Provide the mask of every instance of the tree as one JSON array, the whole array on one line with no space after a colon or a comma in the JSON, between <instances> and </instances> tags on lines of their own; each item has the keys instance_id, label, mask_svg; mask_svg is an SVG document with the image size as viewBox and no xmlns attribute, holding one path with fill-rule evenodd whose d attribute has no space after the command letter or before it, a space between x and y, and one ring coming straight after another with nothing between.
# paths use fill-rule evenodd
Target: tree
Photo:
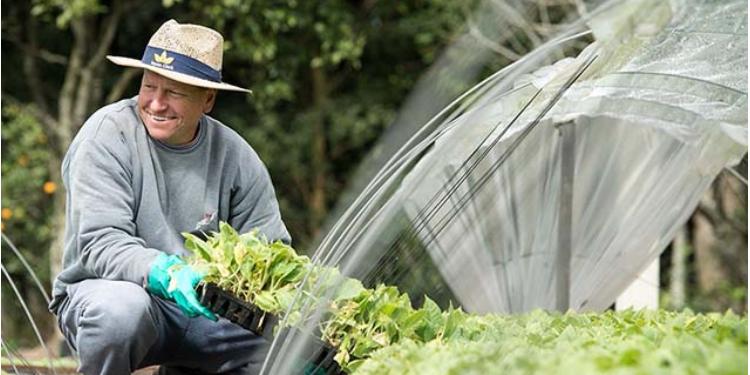
<instances>
[{"instance_id":1,"label":"tree","mask_svg":"<svg viewBox=\"0 0 750 375\"><path fill-rule=\"evenodd\" d=\"M695 279L694 306L701 310L723 310L729 308L739 312L747 310L747 248L747 186L736 177L727 172L719 175L709 190L705 192L698 209L691 219L693 247L695 251L694 268ZM746 165L747 155L742 165Z\"/></svg>"},{"instance_id":2,"label":"tree","mask_svg":"<svg viewBox=\"0 0 750 375\"><path fill-rule=\"evenodd\" d=\"M13 129L7 138L3 136L3 157L28 147L38 151L38 147L19 141L38 128L45 150L45 192L51 200L44 209L48 216L31 218L21 230L12 234L22 248L37 249L39 245L47 248L49 272L43 272L43 279L49 283L50 276L59 273L62 262L65 196L61 186L61 161L77 130L96 108L121 96L138 71L123 71L115 81L105 77L107 64L105 58L118 36L123 14L133 12L135 1L116 0L105 3L83 0L75 1L41 0L30 3L3 1L3 50L14 51L10 55L6 53L3 59L3 113L8 115L11 125L5 131ZM3 183L3 190L22 187L24 182L12 183ZM28 201L11 199L20 209L28 205ZM3 174L13 174L4 159ZM38 124L37 128L30 127L30 123ZM36 237L39 232L46 235Z\"/></svg>"}]
</instances>

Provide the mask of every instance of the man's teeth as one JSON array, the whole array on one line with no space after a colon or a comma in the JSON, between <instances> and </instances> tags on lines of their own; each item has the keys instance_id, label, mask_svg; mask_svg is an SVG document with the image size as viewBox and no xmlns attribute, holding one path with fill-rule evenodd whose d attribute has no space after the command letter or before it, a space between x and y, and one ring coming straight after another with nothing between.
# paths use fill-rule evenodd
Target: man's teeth
<instances>
[{"instance_id":1,"label":"man's teeth","mask_svg":"<svg viewBox=\"0 0 750 375\"><path fill-rule=\"evenodd\" d=\"M156 121L166 121L170 119L169 117L155 116L157 115L151 115L152 119L154 119Z\"/></svg>"}]
</instances>

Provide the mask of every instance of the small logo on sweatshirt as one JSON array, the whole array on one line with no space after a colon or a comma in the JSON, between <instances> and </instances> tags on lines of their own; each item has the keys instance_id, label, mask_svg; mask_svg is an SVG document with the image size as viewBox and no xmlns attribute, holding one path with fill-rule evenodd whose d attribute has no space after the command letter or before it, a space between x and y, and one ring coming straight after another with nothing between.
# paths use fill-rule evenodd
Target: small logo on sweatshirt
<instances>
[{"instance_id":1,"label":"small logo on sweatshirt","mask_svg":"<svg viewBox=\"0 0 750 375\"><path fill-rule=\"evenodd\" d=\"M203 214L203 218L197 222L194 229L190 233L204 240L207 238L206 236L209 232L218 230L218 226L216 222L217 217L217 213L215 212L207 212Z\"/></svg>"},{"instance_id":2,"label":"small logo on sweatshirt","mask_svg":"<svg viewBox=\"0 0 750 375\"><path fill-rule=\"evenodd\" d=\"M196 225L195 230L200 230L211 226L211 224L215 221L216 217L216 212L207 212L203 214L203 218L199 221L198 221Z\"/></svg>"}]
</instances>

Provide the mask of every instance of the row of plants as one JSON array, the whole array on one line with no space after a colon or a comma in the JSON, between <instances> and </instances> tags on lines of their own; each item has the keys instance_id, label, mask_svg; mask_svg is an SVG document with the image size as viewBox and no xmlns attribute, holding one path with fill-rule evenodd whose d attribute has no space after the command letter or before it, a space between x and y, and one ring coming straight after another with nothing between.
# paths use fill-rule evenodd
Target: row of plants
<instances>
[{"instance_id":1,"label":"row of plants","mask_svg":"<svg viewBox=\"0 0 750 375\"><path fill-rule=\"evenodd\" d=\"M420 308L413 307L408 296L392 286L379 285L372 289L365 288L358 280L342 276L336 268L314 265L308 257L296 253L293 248L279 241L269 242L257 231L239 234L227 224L221 222L219 231L204 240L186 233L186 247L195 253L188 262L205 274L204 281L258 308L271 316L287 316L276 328L289 325L303 330L315 321L314 335L335 350L334 360L345 372L366 374L539 373L693 373L738 374L747 372L747 318L728 313L703 315L690 312L631 311L579 314L571 312L564 314L537 311L520 315L473 315L451 307L444 311L428 297Z\"/></svg>"},{"instance_id":2,"label":"row of plants","mask_svg":"<svg viewBox=\"0 0 750 375\"><path fill-rule=\"evenodd\" d=\"M572 375L595 374L747 374L747 318L730 313L701 315L686 311L680 312L639 310L609 311L602 313L551 313L538 310L525 314L508 316L488 315L466 320L460 323L467 326L470 337L456 336L448 340L433 340L429 342L406 340L377 351L357 369L357 375L384 374L568 374Z\"/></svg>"}]
</instances>

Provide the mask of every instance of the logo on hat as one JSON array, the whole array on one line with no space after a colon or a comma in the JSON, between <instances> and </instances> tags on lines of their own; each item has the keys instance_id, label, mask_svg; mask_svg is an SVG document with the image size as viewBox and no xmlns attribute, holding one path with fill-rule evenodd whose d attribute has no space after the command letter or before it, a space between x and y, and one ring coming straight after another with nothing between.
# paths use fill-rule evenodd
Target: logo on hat
<instances>
[{"instance_id":1,"label":"logo on hat","mask_svg":"<svg viewBox=\"0 0 750 375\"><path fill-rule=\"evenodd\" d=\"M157 54L155 53L153 54L153 58L152 65L155 65L164 68L170 69L173 67L169 66L174 60L174 57L168 57L167 54L166 50L163 50L161 54Z\"/></svg>"}]
</instances>

